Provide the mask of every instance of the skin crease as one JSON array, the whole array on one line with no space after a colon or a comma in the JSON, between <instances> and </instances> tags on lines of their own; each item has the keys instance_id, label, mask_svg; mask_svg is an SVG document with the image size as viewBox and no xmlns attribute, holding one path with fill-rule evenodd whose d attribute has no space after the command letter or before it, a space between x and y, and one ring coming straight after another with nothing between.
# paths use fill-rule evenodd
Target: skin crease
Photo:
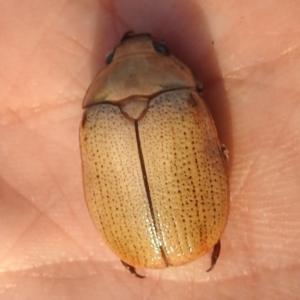
<instances>
[{"instance_id":1,"label":"skin crease","mask_svg":"<svg viewBox=\"0 0 300 300\"><path fill-rule=\"evenodd\" d=\"M27 0L23 1L1 1L0 92L0 158L1 162L0 175L0 299L100 299L192 299L241 299L277 299L299 299L300 258L298 253L300 244L300 184L300 141L299 70L300 66L299 37L300 13L298 0L278 1L156 1L42 1ZM81 105L84 94L93 77L104 66L105 58L119 41L123 33L129 30L149 32L158 39L165 39L169 49L196 72L204 83L206 100L213 114L221 141L226 145L230 153L231 210L227 226L222 239L221 255L214 270L210 274L205 272L209 265L209 254L185 266L163 270L137 270L148 277L141 281L128 273L103 242L93 226L84 201L79 150L78 130L82 112Z\"/></svg>"}]
</instances>

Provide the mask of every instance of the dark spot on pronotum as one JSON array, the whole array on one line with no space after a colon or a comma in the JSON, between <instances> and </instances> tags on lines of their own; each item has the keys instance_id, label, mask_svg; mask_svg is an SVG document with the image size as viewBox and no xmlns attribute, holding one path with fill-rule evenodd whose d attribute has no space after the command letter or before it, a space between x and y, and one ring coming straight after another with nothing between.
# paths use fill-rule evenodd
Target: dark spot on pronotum
<instances>
[{"instance_id":1,"label":"dark spot on pronotum","mask_svg":"<svg viewBox=\"0 0 300 300\"><path fill-rule=\"evenodd\" d=\"M167 47L162 43L155 41L151 42L153 43L153 46L156 52L165 56L168 56L170 53Z\"/></svg>"}]
</instances>

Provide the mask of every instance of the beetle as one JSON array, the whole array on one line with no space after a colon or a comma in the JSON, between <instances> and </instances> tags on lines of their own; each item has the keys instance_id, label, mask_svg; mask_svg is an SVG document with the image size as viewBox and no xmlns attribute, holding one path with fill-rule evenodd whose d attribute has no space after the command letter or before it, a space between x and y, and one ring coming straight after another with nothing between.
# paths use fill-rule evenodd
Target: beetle
<instances>
[{"instance_id":1,"label":"beetle","mask_svg":"<svg viewBox=\"0 0 300 300\"><path fill-rule=\"evenodd\" d=\"M220 252L220 238L225 228L229 211L229 187L226 163L227 150L220 144L212 117L207 106L202 98L202 85L192 71L169 51L165 44L156 40L148 33L134 34L130 32L124 35L121 42L107 58L107 66L96 77L89 88L83 102L84 112L80 128L80 142L85 198L93 222L110 249L120 258L124 266L137 277L143 277L136 272L135 267L152 268L156 269L186 264L203 255L213 248L209 271L214 267Z\"/></svg>"}]
</instances>

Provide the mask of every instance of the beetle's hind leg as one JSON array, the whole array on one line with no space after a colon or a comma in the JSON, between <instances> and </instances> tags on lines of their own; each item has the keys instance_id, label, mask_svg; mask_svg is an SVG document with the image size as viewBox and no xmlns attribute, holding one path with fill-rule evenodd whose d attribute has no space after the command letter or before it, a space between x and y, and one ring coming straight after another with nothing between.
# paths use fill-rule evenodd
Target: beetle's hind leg
<instances>
[{"instance_id":1,"label":"beetle's hind leg","mask_svg":"<svg viewBox=\"0 0 300 300\"><path fill-rule=\"evenodd\" d=\"M211 265L209 269L208 268L207 272L211 271L214 267L217 261L220 254L221 248L221 246L220 239L215 245L213 249L213 250L211 258Z\"/></svg>"},{"instance_id":2,"label":"beetle's hind leg","mask_svg":"<svg viewBox=\"0 0 300 300\"><path fill-rule=\"evenodd\" d=\"M132 266L128 264L121 260L121 262L130 273L139 278L145 278L145 276L139 275L136 271L135 267Z\"/></svg>"}]
</instances>

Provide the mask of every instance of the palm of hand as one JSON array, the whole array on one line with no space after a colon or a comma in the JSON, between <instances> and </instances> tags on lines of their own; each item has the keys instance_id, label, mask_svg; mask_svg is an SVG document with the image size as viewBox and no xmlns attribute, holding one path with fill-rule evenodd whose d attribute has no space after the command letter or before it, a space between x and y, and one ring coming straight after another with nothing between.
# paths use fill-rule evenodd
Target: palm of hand
<instances>
[{"instance_id":1,"label":"palm of hand","mask_svg":"<svg viewBox=\"0 0 300 300\"><path fill-rule=\"evenodd\" d=\"M25 1L20 5L5 6L1 11L6 26L0 59L3 70L1 78L1 198L0 214L2 246L0 250L1 280L3 299L12 299L21 293L23 299L41 298L46 299L73 298L105 299L124 298L139 299L145 297L171 299L225 298L224 293L233 299L243 290L243 299L257 298L263 294L265 299L281 299L297 297L299 270L298 248L300 244L299 203L299 128L300 123L298 71L300 63L297 34L293 31L299 24L294 2L290 0L281 5L263 6L238 1L231 7L223 7L224 3L198 3L194 1L183 7L177 2L150 4L139 2L114 2L114 8L105 3L68 3L63 6L47 1L42 2ZM223 246L220 259L214 271L209 274L204 272L209 264L209 255L186 266L159 271L147 271L147 278L142 283L128 274L103 243L93 227L85 205L82 188L78 140L78 128L81 115L81 100L91 79L103 65L106 56L127 29L150 32L157 38L165 39L171 51L199 74L205 85L205 97L213 113L221 140L230 150L231 210L228 224L222 240ZM113 289L116 281L119 288Z\"/></svg>"}]
</instances>

